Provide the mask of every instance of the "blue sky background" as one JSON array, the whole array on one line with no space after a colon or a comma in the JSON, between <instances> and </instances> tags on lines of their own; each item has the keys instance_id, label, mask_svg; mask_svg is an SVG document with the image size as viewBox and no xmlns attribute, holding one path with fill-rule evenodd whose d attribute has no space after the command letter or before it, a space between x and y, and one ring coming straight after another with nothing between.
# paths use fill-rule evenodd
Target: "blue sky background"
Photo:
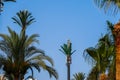
<instances>
[{"instance_id":1,"label":"blue sky background","mask_svg":"<svg viewBox=\"0 0 120 80\"><path fill-rule=\"evenodd\" d=\"M68 39L70 39L73 45L73 50L78 50L72 55L71 74L71 79L76 72L82 72L86 74L86 77L89 72L91 68L91 66L86 62L85 61L83 57L83 53L84 49L85 49L92 46L94 47L101 35L105 33L107 28L106 25L106 20L108 20L112 22L113 23L117 23L119 19L120 15L115 16L105 15L103 11L97 8L95 4L94 5L94 0L17 0L16 4L11 2L9 3L5 2L4 10L0 16L0 32L3 33L7 33L7 26L9 26L13 29L17 31L21 28L12 22L14 21L10 18L14 16L15 16L17 11L26 9L29 10L36 19L36 22L31 25L27 30L27 34L32 34L36 33L40 35L39 39L40 43L41 44L34 44L45 51L47 55L51 57L54 61L54 67L57 71L59 75L59 79L57 80L65 80L67 79L66 62L66 58L64 54L63 54L59 51L60 47L63 43L66 43ZM41 73L38 73L35 69L35 72L34 77L39 80L55 80L55 78L50 79L48 74L46 71L42 70L41 69Z\"/></svg>"}]
</instances>

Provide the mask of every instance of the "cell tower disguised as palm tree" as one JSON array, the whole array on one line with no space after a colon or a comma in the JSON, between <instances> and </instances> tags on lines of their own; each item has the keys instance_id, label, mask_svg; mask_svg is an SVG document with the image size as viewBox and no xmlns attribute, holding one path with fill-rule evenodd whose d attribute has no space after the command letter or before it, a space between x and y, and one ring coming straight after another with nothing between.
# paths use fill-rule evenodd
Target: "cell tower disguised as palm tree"
<instances>
[{"instance_id":1,"label":"cell tower disguised as palm tree","mask_svg":"<svg viewBox=\"0 0 120 80\"><path fill-rule=\"evenodd\" d=\"M67 68L67 80L70 80L70 69L71 59L71 55L77 50L72 51L72 44L69 39L67 42L67 44L63 44L63 47L62 45L60 50L59 48L60 51L66 55L67 59L66 58L67 64L66 62Z\"/></svg>"}]
</instances>

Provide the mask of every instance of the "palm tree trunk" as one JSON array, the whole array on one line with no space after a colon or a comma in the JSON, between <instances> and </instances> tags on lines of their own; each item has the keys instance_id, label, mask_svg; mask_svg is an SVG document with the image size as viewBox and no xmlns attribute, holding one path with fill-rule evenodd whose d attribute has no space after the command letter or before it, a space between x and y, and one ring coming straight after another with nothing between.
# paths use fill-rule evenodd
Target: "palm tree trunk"
<instances>
[{"instance_id":1,"label":"palm tree trunk","mask_svg":"<svg viewBox=\"0 0 120 80\"><path fill-rule=\"evenodd\" d=\"M114 26L114 28L113 33L115 37L115 41L116 55L116 80L120 80L120 22L118 23Z\"/></svg>"},{"instance_id":2,"label":"palm tree trunk","mask_svg":"<svg viewBox=\"0 0 120 80\"><path fill-rule=\"evenodd\" d=\"M71 56L68 55L67 58L67 80L70 80L70 68L71 60Z\"/></svg>"},{"instance_id":3,"label":"palm tree trunk","mask_svg":"<svg viewBox=\"0 0 120 80\"><path fill-rule=\"evenodd\" d=\"M116 45L116 80L120 80L120 37L119 36L119 44L117 44ZM118 41L116 42L117 43L118 43Z\"/></svg>"},{"instance_id":4,"label":"palm tree trunk","mask_svg":"<svg viewBox=\"0 0 120 80\"><path fill-rule=\"evenodd\" d=\"M67 64L67 80L70 80L70 64Z\"/></svg>"}]
</instances>

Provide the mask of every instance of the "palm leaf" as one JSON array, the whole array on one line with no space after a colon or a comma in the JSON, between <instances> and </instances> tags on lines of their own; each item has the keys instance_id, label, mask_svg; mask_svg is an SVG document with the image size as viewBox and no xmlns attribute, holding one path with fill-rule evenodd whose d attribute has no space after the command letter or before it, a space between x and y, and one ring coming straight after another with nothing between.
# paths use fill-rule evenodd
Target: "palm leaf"
<instances>
[{"instance_id":1,"label":"palm leaf","mask_svg":"<svg viewBox=\"0 0 120 80\"><path fill-rule=\"evenodd\" d=\"M16 14L17 15L11 18L15 21L13 22L16 23L21 27L22 27L22 30L25 30L27 27L28 26L34 22L35 22L35 18L33 18L32 14L27 11L28 10L22 10L24 11L20 11Z\"/></svg>"},{"instance_id":2,"label":"palm leaf","mask_svg":"<svg viewBox=\"0 0 120 80\"><path fill-rule=\"evenodd\" d=\"M105 13L116 14L118 13L120 7L120 3L119 0L94 0L95 4L101 9L104 9Z\"/></svg>"},{"instance_id":3,"label":"palm leaf","mask_svg":"<svg viewBox=\"0 0 120 80\"><path fill-rule=\"evenodd\" d=\"M79 73L81 72L74 74L73 75L74 78L71 80L84 80L85 78L85 74L83 73Z\"/></svg>"},{"instance_id":4,"label":"palm leaf","mask_svg":"<svg viewBox=\"0 0 120 80\"><path fill-rule=\"evenodd\" d=\"M70 56L77 50L72 51L72 43L68 40L67 44L63 44L61 47L60 45L61 49L59 49L61 52L68 56L69 55Z\"/></svg>"},{"instance_id":5,"label":"palm leaf","mask_svg":"<svg viewBox=\"0 0 120 80\"><path fill-rule=\"evenodd\" d=\"M58 74L55 69L49 66L46 66L46 70L48 71L50 77L54 76L57 80L58 78Z\"/></svg>"}]
</instances>

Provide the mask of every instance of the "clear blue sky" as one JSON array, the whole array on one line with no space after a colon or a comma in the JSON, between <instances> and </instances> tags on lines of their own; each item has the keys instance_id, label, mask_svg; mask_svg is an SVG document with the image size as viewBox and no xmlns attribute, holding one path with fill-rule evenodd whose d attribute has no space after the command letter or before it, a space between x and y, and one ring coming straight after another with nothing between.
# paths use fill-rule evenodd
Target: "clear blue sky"
<instances>
[{"instance_id":1,"label":"clear blue sky","mask_svg":"<svg viewBox=\"0 0 120 80\"><path fill-rule=\"evenodd\" d=\"M0 32L3 33L7 33L7 26L9 26L16 31L21 29L15 24L13 24L11 17L15 16L17 11L26 9L29 10L36 19L36 22L31 25L27 30L27 33L30 34L36 33L40 35L39 39L40 43L41 44L37 45L39 48L44 50L48 56L50 56L54 61L54 67L57 71L59 75L59 80L65 80L67 79L66 64L66 58L64 54L63 54L59 51L60 47L63 43L66 43L68 39L70 39L73 45L73 50L77 50L75 54L72 55L71 73L71 77L72 79L74 73L81 72L85 73L87 77L87 75L91 67L84 59L83 57L83 53L84 49L89 48L87 47L95 46L95 45L103 32L103 35L106 31L106 20L108 20L114 23L118 22L120 16L115 16L105 15L104 12L97 8L94 3L94 0L17 0L17 2L15 3L9 2L11 3L5 3L4 10L4 11L0 17ZM48 74L46 71L42 70L41 73L36 72L38 71L33 71L35 72L34 77L39 80L56 80L53 78L50 79Z\"/></svg>"}]
</instances>

